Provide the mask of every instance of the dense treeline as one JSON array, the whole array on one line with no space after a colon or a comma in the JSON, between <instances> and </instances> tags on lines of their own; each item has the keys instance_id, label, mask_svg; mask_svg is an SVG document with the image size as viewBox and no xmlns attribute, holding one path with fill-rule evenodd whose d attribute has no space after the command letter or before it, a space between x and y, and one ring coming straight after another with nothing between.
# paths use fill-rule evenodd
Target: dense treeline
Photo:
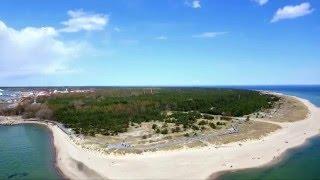
<instances>
[{"instance_id":1,"label":"dense treeline","mask_svg":"<svg viewBox=\"0 0 320 180\"><path fill-rule=\"evenodd\" d=\"M59 121L72 128L78 133L89 134L101 133L107 135L125 132L131 123L138 123L152 121L164 121L174 117L174 123L189 126L199 117L199 112L208 114L230 116L241 116L255 112L263 108L270 108L274 101L278 100L276 96L262 94L256 91L221 89L181 89L118 89L100 90L94 93L78 94L67 94L48 97L39 100L44 104L52 111L52 119ZM164 113L166 111L187 112L193 111L195 113L175 113L169 117Z\"/></svg>"}]
</instances>

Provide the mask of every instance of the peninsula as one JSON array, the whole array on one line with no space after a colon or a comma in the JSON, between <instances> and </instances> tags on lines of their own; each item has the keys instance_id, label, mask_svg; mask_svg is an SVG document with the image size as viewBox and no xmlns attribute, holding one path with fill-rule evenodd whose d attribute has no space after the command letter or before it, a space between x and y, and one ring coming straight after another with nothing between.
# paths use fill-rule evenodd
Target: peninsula
<instances>
[{"instance_id":1,"label":"peninsula","mask_svg":"<svg viewBox=\"0 0 320 180\"><path fill-rule=\"evenodd\" d=\"M216 172L260 166L270 162L279 160L280 155L289 148L302 144L306 139L318 133L319 126L314 118L320 114L319 109L307 101L299 98L278 94L255 91L228 89L177 88L137 88L132 89L112 89L78 93L67 93L36 97L36 103L32 97L25 98L14 108L2 110L2 115L19 115L17 116L2 116L0 120L1 124L32 123L37 123L45 125L52 131L57 155L57 166L65 176L74 179L81 177L108 179L143 178L196 178L205 179L209 177L213 177ZM265 147L270 150L264 152Z\"/></svg>"}]
</instances>

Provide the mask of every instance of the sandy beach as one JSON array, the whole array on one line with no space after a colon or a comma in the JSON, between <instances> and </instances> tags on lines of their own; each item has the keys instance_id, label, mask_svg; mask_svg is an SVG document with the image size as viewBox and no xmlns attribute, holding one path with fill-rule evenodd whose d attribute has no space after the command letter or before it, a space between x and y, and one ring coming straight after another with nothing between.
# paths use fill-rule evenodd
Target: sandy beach
<instances>
[{"instance_id":1,"label":"sandy beach","mask_svg":"<svg viewBox=\"0 0 320 180\"><path fill-rule=\"evenodd\" d=\"M250 140L222 145L216 146L210 146L170 151L149 152L141 154L113 155L108 155L95 151L84 149L77 145L56 125L49 123L45 123L53 134L57 157L57 165L63 174L72 179L169 179L210 179L214 178L216 173L223 171L232 170L255 167L265 165L271 162L278 161L280 156L288 149L301 145L306 141L306 139L319 134L320 125L319 121L320 113L320 109L308 101L300 98L295 97L308 107L309 111L308 117L304 120L293 122L272 122L281 126L282 128L258 140Z\"/></svg>"}]
</instances>

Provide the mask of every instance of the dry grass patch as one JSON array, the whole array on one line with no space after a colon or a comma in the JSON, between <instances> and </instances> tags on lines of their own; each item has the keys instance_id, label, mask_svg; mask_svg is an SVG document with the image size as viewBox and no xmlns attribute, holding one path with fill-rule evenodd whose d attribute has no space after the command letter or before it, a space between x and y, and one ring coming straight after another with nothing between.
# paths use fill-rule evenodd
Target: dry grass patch
<instances>
[{"instance_id":1,"label":"dry grass patch","mask_svg":"<svg viewBox=\"0 0 320 180\"><path fill-rule=\"evenodd\" d=\"M309 112L308 108L304 103L300 101L295 98L291 97L281 97L280 101L275 104L275 108L269 111L270 116L267 117L267 120L278 122L293 122L305 119L307 116Z\"/></svg>"},{"instance_id":2,"label":"dry grass patch","mask_svg":"<svg viewBox=\"0 0 320 180\"><path fill-rule=\"evenodd\" d=\"M275 124L269 123L264 122L250 121L239 126L239 133L230 134L218 136L216 138L210 139L210 143L217 144L226 144L228 143L241 141L248 140L258 139L269 134L270 133L275 131L281 128L281 127Z\"/></svg>"}]
</instances>

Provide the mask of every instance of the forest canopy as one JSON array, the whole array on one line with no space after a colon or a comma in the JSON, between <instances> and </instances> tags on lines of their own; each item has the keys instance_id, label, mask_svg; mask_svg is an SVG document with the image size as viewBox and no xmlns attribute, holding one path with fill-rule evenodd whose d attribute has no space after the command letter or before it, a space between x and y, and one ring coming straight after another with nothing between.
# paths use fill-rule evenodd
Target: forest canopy
<instances>
[{"instance_id":1,"label":"forest canopy","mask_svg":"<svg viewBox=\"0 0 320 180\"><path fill-rule=\"evenodd\" d=\"M195 88L124 88L97 90L97 92L73 94L61 94L48 97L43 97L37 100L53 111L51 119L60 122L73 129L78 133L89 134L99 133L107 135L126 132L130 124L153 121L164 121L170 118L175 120L174 123L181 124L187 126L194 122L195 119L201 117L202 113L212 115L235 116L242 116L264 109L272 107L273 103L279 99L276 96L264 94L256 91L229 89ZM170 116L164 112L176 112Z\"/></svg>"}]
</instances>

